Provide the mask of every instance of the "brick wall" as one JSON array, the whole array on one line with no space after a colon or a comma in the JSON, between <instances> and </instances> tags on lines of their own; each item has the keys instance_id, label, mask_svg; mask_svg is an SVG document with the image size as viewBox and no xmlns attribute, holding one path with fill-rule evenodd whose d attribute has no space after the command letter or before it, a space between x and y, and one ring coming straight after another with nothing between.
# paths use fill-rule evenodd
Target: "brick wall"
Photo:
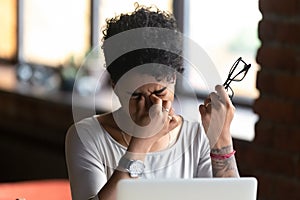
<instances>
[{"instance_id":1,"label":"brick wall","mask_svg":"<svg viewBox=\"0 0 300 200\"><path fill-rule=\"evenodd\" d=\"M259 37L262 44L257 53L257 62L260 64L261 68L257 75L257 87L260 92L260 97L254 102L254 111L258 114L260 118L256 125L256 136L254 142L250 143L241 141L235 141L236 147L239 151L237 154L240 170L242 175L256 176L259 182L258 200L300 199L300 0L260 0L259 5L263 18L259 24Z\"/></svg>"}]
</instances>

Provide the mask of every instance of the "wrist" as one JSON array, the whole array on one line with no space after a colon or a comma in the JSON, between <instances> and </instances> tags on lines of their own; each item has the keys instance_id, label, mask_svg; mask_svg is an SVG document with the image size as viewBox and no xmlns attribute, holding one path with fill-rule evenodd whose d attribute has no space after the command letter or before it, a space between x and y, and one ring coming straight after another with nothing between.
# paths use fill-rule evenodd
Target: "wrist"
<instances>
[{"instance_id":1,"label":"wrist","mask_svg":"<svg viewBox=\"0 0 300 200\"><path fill-rule=\"evenodd\" d=\"M232 152L225 154L218 154L210 153L210 155L212 159L223 160L231 158L233 155L234 157L234 155L236 151L234 149Z\"/></svg>"},{"instance_id":2,"label":"wrist","mask_svg":"<svg viewBox=\"0 0 300 200\"><path fill-rule=\"evenodd\" d=\"M213 149L221 149L225 147L232 146L233 142L232 143L232 138L230 132L231 131L222 131L219 137L216 142L212 148Z\"/></svg>"},{"instance_id":3,"label":"wrist","mask_svg":"<svg viewBox=\"0 0 300 200\"><path fill-rule=\"evenodd\" d=\"M227 146L219 149L212 149L210 155L211 159L220 160L225 160L230 158L234 155L236 151L234 150L232 145L229 145L231 146Z\"/></svg>"},{"instance_id":4,"label":"wrist","mask_svg":"<svg viewBox=\"0 0 300 200\"><path fill-rule=\"evenodd\" d=\"M127 152L119 161L118 165L117 170L128 173L128 175L132 178L136 178L141 177L144 171L145 165L144 166L144 161L137 157L133 158L132 156L128 156Z\"/></svg>"},{"instance_id":5,"label":"wrist","mask_svg":"<svg viewBox=\"0 0 300 200\"><path fill-rule=\"evenodd\" d=\"M215 147L211 149L211 154L218 155L223 155L232 153L234 150L232 145L227 145L229 146L225 146L218 148Z\"/></svg>"}]
</instances>

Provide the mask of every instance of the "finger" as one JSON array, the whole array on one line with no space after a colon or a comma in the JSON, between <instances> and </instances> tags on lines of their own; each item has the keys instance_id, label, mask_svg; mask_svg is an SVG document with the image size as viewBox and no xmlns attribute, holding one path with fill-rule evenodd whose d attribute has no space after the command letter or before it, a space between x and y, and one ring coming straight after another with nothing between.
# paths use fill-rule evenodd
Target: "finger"
<instances>
[{"instance_id":1,"label":"finger","mask_svg":"<svg viewBox=\"0 0 300 200\"><path fill-rule=\"evenodd\" d=\"M201 121L204 129L207 134L207 130L210 122L211 111L212 110L208 111L207 107L203 106L205 105L201 105L199 106L199 110L201 117Z\"/></svg>"},{"instance_id":2,"label":"finger","mask_svg":"<svg viewBox=\"0 0 300 200\"><path fill-rule=\"evenodd\" d=\"M175 112L174 108L170 107L170 109L166 108L166 110L163 106L163 112L167 113L167 117L170 122L174 117ZM167 107L169 107L168 105Z\"/></svg>"},{"instance_id":3,"label":"finger","mask_svg":"<svg viewBox=\"0 0 300 200\"><path fill-rule=\"evenodd\" d=\"M175 115L175 109L172 107L171 106L169 113L170 117L171 116Z\"/></svg>"},{"instance_id":4,"label":"finger","mask_svg":"<svg viewBox=\"0 0 300 200\"><path fill-rule=\"evenodd\" d=\"M228 113L234 113L235 109L235 108L226 91L224 87L220 85L217 85L216 88L215 88L222 102L225 106L228 110L229 109L230 112Z\"/></svg>"},{"instance_id":5,"label":"finger","mask_svg":"<svg viewBox=\"0 0 300 200\"><path fill-rule=\"evenodd\" d=\"M206 106L201 104L199 107L199 111L202 118L204 117L207 112L206 107Z\"/></svg>"},{"instance_id":6,"label":"finger","mask_svg":"<svg viewBox=\"0 0 300 200\"><path fill-rule=\"evenodd\" d=\"M163 100L155 95L156 94L151 94L150 96L150 100L153 104L157 104L162 105Z\"/></svg>"},{"instance_id":7,"label":"finger","mask_svg":"<svg viewBox=\"0 0 300 200\"><path fill-rule=\"evenodd\" d=\"M150 100L152 103L153 104L150 109L153 114L155 113L156 114L161 114L162 112L162 106L163 108L162 103L164 101L155 95L153 93L150 97Z\"/></svg>"},{"instance_id":8,"label":"finger","mask_svg":"<svg viewBox=\"0 0 300 200\"><path fill-rule=\"evenodd\" d=\"M153 104L150 109L150 116L152 119L157 118L155 119L159 121L157 122L161 122L162 121L164 123L171 121L173 117L168 113L171 111L171 107L172 105L171 101L163 101L162 99L158 97L154 94L153 93L150 97L150 99Z\"/></svg>"},{"instance_id":9,"label":"finger","mask_svg":"<svg viewBox=\"0 0 300 200\"><path fill-rule=\"evenodd\" d=\"M225 86L217 85L216 85L215 89L217 92L217 93L222 101L226 103L231 103L231 101L224 87Z\"/></svg>"},{"instance_id":10,"label":"finger","mask_svg":"<svg viewBox=\"0 0 300 200\"><path fill-rule=\"evenodd\" d=\"M209 96L204 100L204 104L207 108L207 105L211 102L211 98Z\"/></svg>"},{"instance_id":11,"label":"finger","mask_svg":"<svg viewBox=\"0 0 300 200\"><path fill-rule=\"evenodd\" d=\"M171 101L163 101L162 103L163 111L165 111L169 113L170 113L170 112L172 108L171 109L172 104Z\"/></svg>"},{"instance_id":12,"label":"finger","mask_svg":"<svg viewBox=\"0 0 300 200\"><path fill-rule=\"evenodd\" d=\"M162 110L164 117L168 119L169 121L173 119L174 111L171 106L172 106L172 102L170 101L163 101L163 105Z\"/></svg>"},{"instance_id":13,"label":"finger","mask_svg":"<svg viewBox=\"0 0 300 200\"><path fill-rule=\"evenodd\" d=\"M220 98L220 97L217 93L213 92L210 94L211 100L211 107L217 109L221 107L223 103Z\"/></svg>"},{"instance_id":14,"label":"finger","mask_svg":"<svg viewBox=\"0 0 300 200\"><path fill-rule=\"evenodd\" d=\"M220 99L219 95L215 92L211 92L213 93L209 93L211 94L209 95L211 100L211 102L215 102L220 100Z\"/></svg>"}]
</instances>

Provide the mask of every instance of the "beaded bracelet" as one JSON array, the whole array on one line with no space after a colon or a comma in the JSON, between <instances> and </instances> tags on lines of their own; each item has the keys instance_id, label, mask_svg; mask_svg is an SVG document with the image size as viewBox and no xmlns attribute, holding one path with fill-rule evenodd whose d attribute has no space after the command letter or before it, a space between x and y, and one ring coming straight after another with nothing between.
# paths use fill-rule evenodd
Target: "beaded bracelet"
<instances>
[{"instance_id":1,"label":"beaded bracelet","mask_svg":"<svg viewBox=\"0 0 300 200\"><path fill-rule=\"evenodd\" d=\"M216 154L210 153L211 158L222 160L227 159L234 155L236 151L234 149L231 153L225 154Z\"/></svg>"}]
</instances>

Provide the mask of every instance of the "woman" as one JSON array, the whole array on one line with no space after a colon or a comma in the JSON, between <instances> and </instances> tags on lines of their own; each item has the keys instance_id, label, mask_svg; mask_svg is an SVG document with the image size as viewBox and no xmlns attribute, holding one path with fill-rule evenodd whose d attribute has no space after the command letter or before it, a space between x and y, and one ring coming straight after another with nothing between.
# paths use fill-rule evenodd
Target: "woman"
<instances>
[{"instance_id":1,"label":"woman","mask_svg":"<svg viewBox=\"0 0 300 200\"><path fill-rule=\"evenodd\" d=\"M120 101L121 107L113 112L95 116L85 119L73 125L68 131L66 139L66 157L73 199L116 199L116 186L119 180L131 178L189 178L212 177L239 177L235 159L231 136L229 131L234 112L234 108L226 92L221 85L216 86L216 92L212 92L199 108L202 123L188 121L175 113L172 104L174 100L174 91L177 74L183 72L182 57L178 54L160 49L144 48L128 52L116 59L108 65L107 70L111 77L112 87ZM105 42L114 36L125 31L145 27L154 27L177 31L176 22L172 15L155 9L137 6L133 13L122 15L107 21L107 25L104 34L104 42L103 48L106 60L110 58L111 47L107 46ZM153 35L145 36L145 40L152 42ZM175 46L181 51L180 42L173 41ZM217 118L213 118L213 113L217 114ZM202 131L202 126L207 134Z\"/></svg>"}]
</instances>

